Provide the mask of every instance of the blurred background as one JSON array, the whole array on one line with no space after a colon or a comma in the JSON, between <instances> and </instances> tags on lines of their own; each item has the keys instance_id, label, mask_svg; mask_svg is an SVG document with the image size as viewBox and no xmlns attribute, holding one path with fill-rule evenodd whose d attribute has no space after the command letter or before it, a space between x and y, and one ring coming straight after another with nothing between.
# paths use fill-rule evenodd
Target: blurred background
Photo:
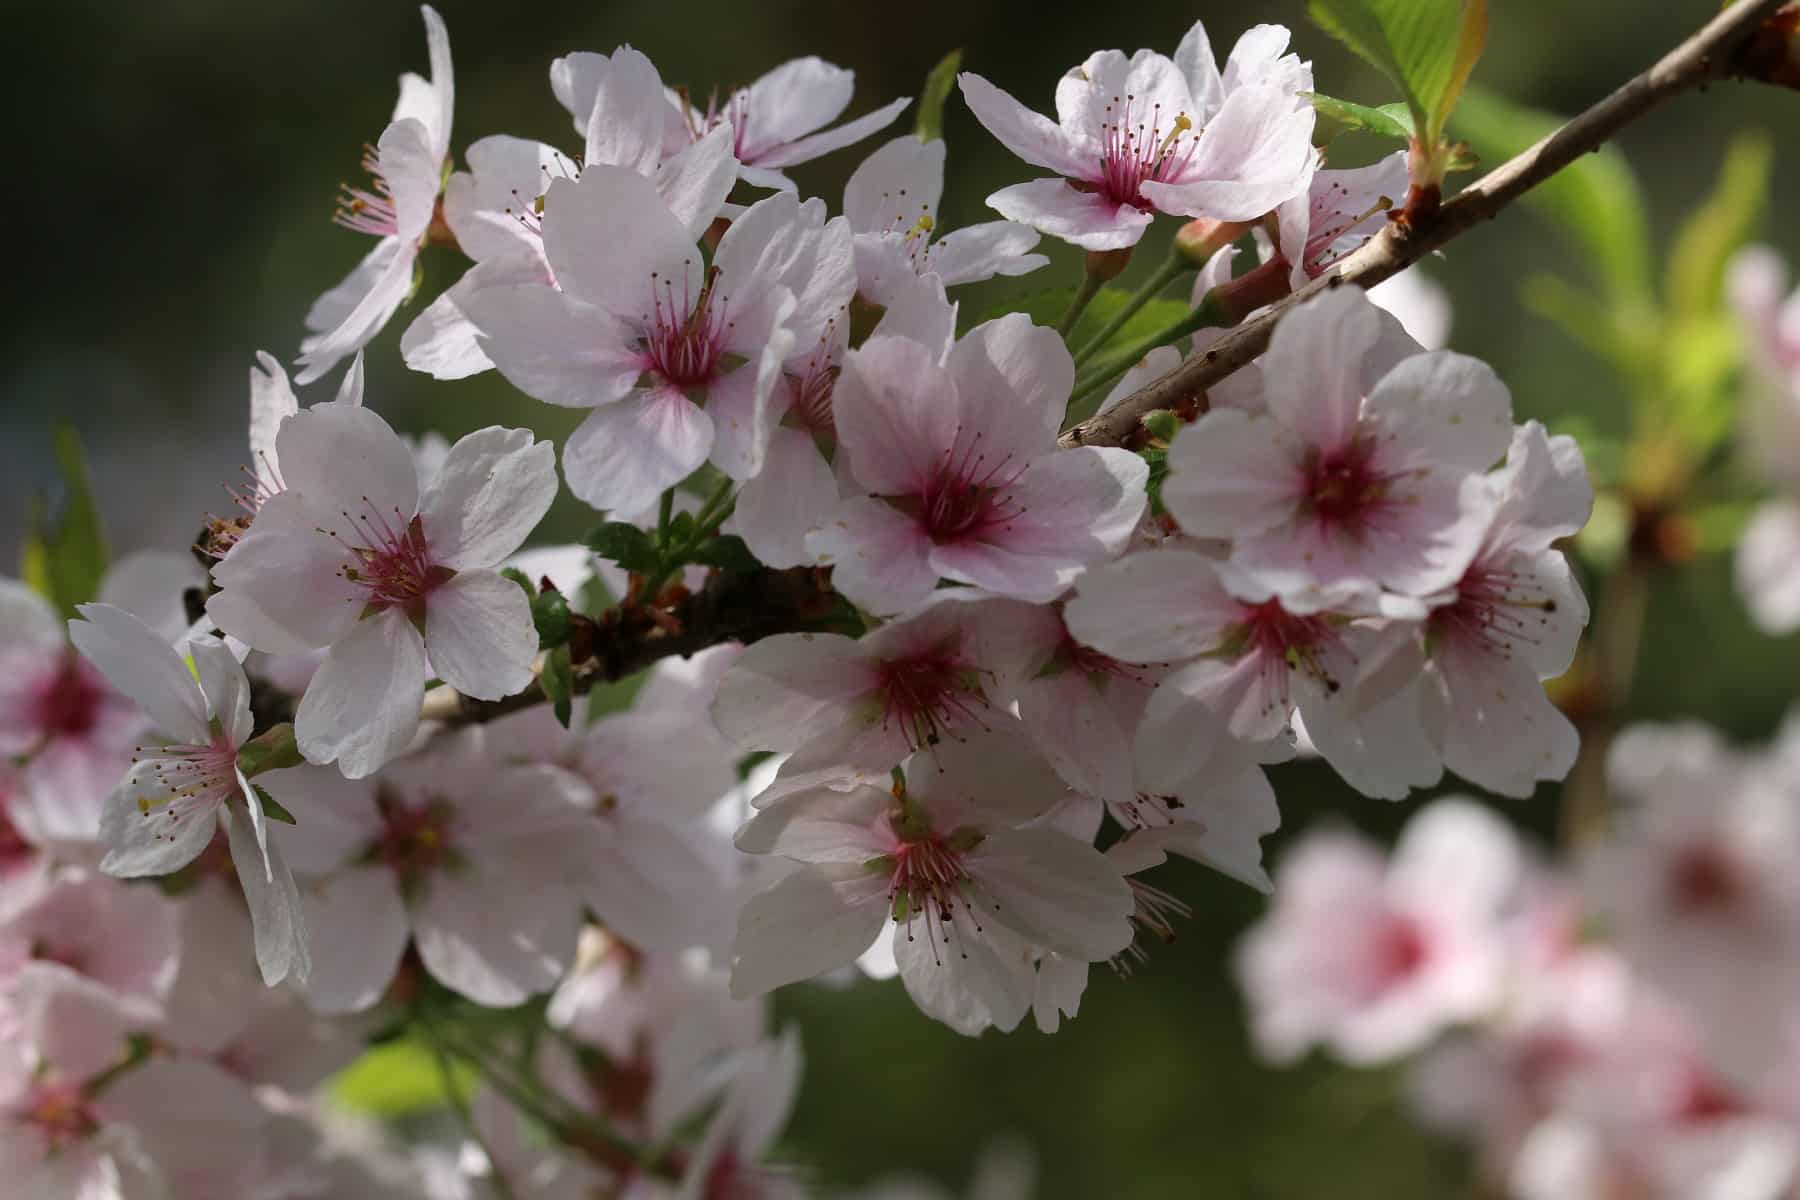
<instances>
[{"instance_id":1,"label":"blurred background","mask_svg":"<svg viewBox=\"0 0 1800 1200\"><path fill-rule=\"evenodd\" d=\"M33 496L57 488L48 431L66 421L85 438L115 551L184 545L242 464L247 369L259 348L292 362L304 312L368 247L330 222L338 181L362 182L357 160L388 119L398 72L426 67L422 25L411 3L66 0L9 14L7 136L15 194L0 362L0 560L10 574ZM1412 1129L1397 1075L1340 1072L1319 1061L1277 1072L1252 1060L1227 965L1230 945L1262 900L1215 874L1176 869L1167 884L1195 907L1181 938L1124 980L1097 969L1080 1018L1051 1039L1031 1031L967 1041L920 1017L896 986L790 989L779 1010L804 1026L809 1073L786 1149L830 1186L911 1170L960 1186L992 1140L1017 1134L1036 1154L1042 1197L1451 1196L1466 1184L1459 1152ZM698 94L745 83L786 58L813 53L857 71L853 116L916 88L945 50L1035 107L1048 108L1056 76L1096 47L1148 45L1169 53L1193 19L1203 18L1221 55L1251 22L1289 24L1323 92L1372 104L1394 98L1381 81L1304 22L1302 0L1244 4L1144 1L1119 9L1006 0L917 0L909 5L488 3L440 0L457 66L456 148L499 131L579 146L546 81L552 56L631 43ZM1461 239L1424 269L1448 288L1455 309L1452 347L1490 360L1513 389L1519 416L1615 435L1626 418L1619 375L1519 300L1526 282L1547 272L1580 279L1582 267L1536 214L1517 210ZM1655 587L1632 717L1702 716L1740 737L1764 737L1782 716L1800 670L1800 644L1755 635L1731 589L1728 557L1716 554ZM1568 113L1595 101L1717 11L1715 2L1517 0L1494 7L1491 42L1476 79L1514 101ZM1800 206L1800 94L1724 84L1638 123L1621 143L1642 181L1656 245L1709 193L1732 134L1764 129L1776 146L1770 212ZM405 371L396 348L406 311L369 350L369 400L403 431L528 423L546 435L566 433L575 415L527 401L494 374L443 384ZM945 127L951 160L941 227L984 219L983 196L1038 173L1004 153L953 98ZM1327 816L1386 836L1413 810L1358 798L1323 769L1295 764L1275 773L1289 831ZM965 315L1022 293L1075 283L1077 258L1048 245L1056 261L1037 275L961 291ZM795 170L802 191L838 203L845 177L878 139ZM1555 788L1504 810L1539 833L1555 828ZM456 278L456 258L428 249L420 304ZM566 499L544 535L577 537L595 517ZM1785 220L1760 231L1792 262L1800 258L1800 228ZM1151 261L1173 225L1146 239Z\"/></svg>"}]
</instances>

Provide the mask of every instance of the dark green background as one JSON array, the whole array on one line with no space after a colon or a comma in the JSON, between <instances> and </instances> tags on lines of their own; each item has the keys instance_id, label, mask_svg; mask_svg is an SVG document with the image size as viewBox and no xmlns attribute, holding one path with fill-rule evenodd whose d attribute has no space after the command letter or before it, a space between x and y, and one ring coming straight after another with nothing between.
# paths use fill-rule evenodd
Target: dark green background
<instances>
[{"instance_id":1,"label":"dark green background","mask_svg":"<svg viewBox=\"0 0 1800 1200\"><path fill-rule=\"evenodd\" d=\"M57 5L9 5L4 24L9 102L6 320L0 328L0 556L14 560L28 495L54 486L46 433L52 421L71 421L89 442L116 545L180 545L241 462L246 367L258 347L292 360L305 307L367 248L328 222L338 181L358 181L359 150L386 122L398 71L425 68L421 22L410 3L74 0ZM1044 1197L1442 1197L1463 1187L1458 1156L1409 1129L1389 1078L1310 1067L1267 1072L1248 1057L1226 948L1261 902L1242 887L1192 869L1170 880L1197 910L1188 932L1125 982L1098 968L1081 1017L1052 1040L1031 1032L967 1042L920 1018L896 987L795 991L780 1008L805 1027L810 1070L789 1147L827 1183L856 1183L904 1166L961 1181L987 1138L1017 1131L1037 1145ZM1301 3L1054 5L1011 0L902 4L445 4L459 82L454 146L497 131L575 143L546 82L554 54L633 43L697 93L746 81L787 57L814 52L858 71L852 116L916 85L946 48L964 46L967 66L1045 109L1058 73L1100 45L1174 47L1190 20L1204 16L1220 51L1256 20L1290 24L1326 92L1371 103L1393 97L1303 20ZM1520 282L1535 272L1582 270L1533 216L1516 211L1460 240L1426 269L1452 289L1456 348L1490 359L1513 387L1520 416L1584 414L1600 429L1618 430L1623 410L1615 378L1516 302ZM1642 716L1702 715L1745 737L1766 734L1787 704L1800 654L1750 633L1716 560L1658 584L1633 711ZM1596 100L1717 9L1705 2L1518 0L1493 5L1492 45L1477 78L1511 98L1567 112ZM1775 213L1800 204L1800 95L1725 84L1641 122L1622 141L1645 183L1659 239L1707 191L1730 133L1757 126L1776 136ZM404 371L394 347L407 313L371 348L368 400L401 427L459 433L497 421L565 432L572 414L525 401L494 375L446 385ZM983 219L985 194L1039 173L1004 154L953 99L944 228ZM1290 830L1329 809L1368 829L1389 833L1413 808L1358 799L1316 767L1278 770ZM965 309L1076 278L1067 252L1037 277L963 291ZM838 200L855 148L795 171L804 190ZM1509 809L1537 830L1553 826L1554 792ZM593 517L566 500L547 535L576 535ZM455 277L454 258L428 251L426 296ZM1800 250L1791 221L1770 235L1793 258Z\"/></svg>"}]
</instances>

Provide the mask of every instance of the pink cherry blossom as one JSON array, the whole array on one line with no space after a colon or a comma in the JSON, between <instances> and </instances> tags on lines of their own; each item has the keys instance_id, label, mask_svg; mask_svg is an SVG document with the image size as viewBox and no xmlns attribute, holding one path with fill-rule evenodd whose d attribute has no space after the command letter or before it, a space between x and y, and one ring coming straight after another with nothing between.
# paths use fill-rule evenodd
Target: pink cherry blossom
<instances>
[{"instance_id":1,"label":"pink cherry blossom","mask_svg":"<svg viewBox=\"0 0 1800 1200\"><path fill-rule=\"evenodd\" d=\"M610 164L648 177L693 238L701 236L718 215L737 173L729 129L720 129L689 146L684 140L672 150L664 141L669 112L665 90L656 68L645 56L626 45L609 57L591 54L597 79L582 129L586 149L576 159L545 143L498 134L472 143L465 155L469 170L452 174L444 186L443 216L460 249L475 262L469 271L418 316L403 336L400 347L408 365L441 379L462 378L493 367L478 341L478 330L462 311L463 302L472 292L487 286L553 284L555 277L543 243L543 200L554 180L577 178L584 167Z\"/></svg>"},{"instance_id":2,"label":"pink cherry blossom","mask_svg":"<svg viewBox=\"0 0 1800 1200\"><path fill-rule=\"evenodd\" d=\"M1024 275L1048 263L1046 256L1030 252L1040 239L1031 226L1011 221L985 222L936 237L939 204L944 182L945 143L940 139L925 140L905 134L884 144L858 167L846 184L843 210L855 234L859 295L871 304L888 308L911 275L936 273L947 287L996 277Z\"/></svg>"},{"instance_id":3,"label":"pink cherry blossom","mask_svg":"<svg viewBox=\"0 0 1800 1200\"><path fill-rule=\"evenodd\" d=\"M1423 721L1441 744L1446 766L1471 781L1500 794L1528 796L1541 779L1561 779L1573 765L1579 744L1575 728L1546 697L1539 681L1561 675L1569 667L1588 614L1588 605L1565 557L1552 545L1585 525L1594 496L1579 449L1570 437L1550 437L1533 421L1518 428L1505 467L1491 476L1487 527L1476 553L1447 598L1432 608L1423 628L1429 670L1422 679Z\"/></svg>"},{"instance_id":4,"label":"pink cherry blossom","mask_svg":"<svg viewBox=\"0 0 1800 1200\"><path fill-rule=\"evenodd\" d=\"M1113 447L1058 448L1056 437L1073 379L1073 364L1060 338L1019 313L980 326L958 341L941 364L926 346L901 338L872 339L847 355L832 399L839 444L850 455L849 472L865 494L845 502L806 542L821 562L834 565L834 586L853 602L881 614L893 614L926 598L941 577L1019 600L1047 601L1062 593L1082 570L1119 552L1142 516L1147 468L1140 456Z\"/></svg>"},{"instance_id":5,"label":"pink cherry blossom","mask_svg":"<svg viewBox=\"0 0 1800 1200\"><path fill-rule=\"evenodd\" d=\"M633 515L652 506L659 495L709 460L732 478L747 479L762 469L771 426L770 396L782 364L796 345L810 343L843 314L856 285L849 227L840 219L825 222L822 204L800 205L790 193L773 196L744 211L722 238L710 265L704 267L692 233L645 177L622 167L592 166L576 181L556 180L544 199L544 242L556 284L483 287L463 300L463 309L479 330L482 349L512 383L541 401L593 410L564 448L564 468L572 492L593 506Z\"/></svg>"},{"instance_id":6,"label":"pink cherry blossom","mask_svg":"<svg viewBox=\"0 0 1800 1200\"><path fill-rule=\"evenodd\" d=\"M1312 176L1309 190L1284 201L1276 211L1278 236L1274 252L1290 265L1292 283L1296 288L1323 274L1332 264L1362 244L1385 224L1387 210L1405 201L1409 182L1405 151L1397 151L1367 166L1344 170L1318 169Z\"/></svg>"},{"instance_id":7,"label":"pink cherry blossom","mask_svg":"<svg viewBox=\"0 0 1800 1200\"><path fill-rule=\"evenodd\" d=\"M1024 949L1033 945L1090 963L1108 958L1131 942L1132 895L1117 872L1092 846L1054 829L1025 827L1064 798L1060 779L1014 735L997 732L915 756L896 791L861 785L844 792L826 786L788 794L761 809L738 834L738 847L748 853L781 855L808 864L749 901L740 918L733 973L733 993L744 997L815 976L852 960L874 941L892 918L895 957L910 996L928 1013L964 1033L1015 1026L1031 1004L1033 979Z\"/></svg>"},{"instance_id":8,"label":"pink cherry blossom","mask_svg":"<svg viewBox=\"0 0 1800 1200\"><path fill-rule=\"evenodd\" d=\"M914 751L963 738L977 730L1014 720L1000 704L1028 656L1032 623L1049 617L1044 611L1020 603L948 592L860 639L824 633L777 635L750 645L723 676L711 712L720 732L747 750L770 750L793 754L782 770L790 774L851 768L885 771Z\"/></svg>"},{"instance_id":9,"label":"pink cherry blossom","mask_svg":"<svg viewBox=\"0 0 1800 1200\"><path fill-rule=\"evenodd\" d=\"M1442 765L1419 724L1416 695L1396 688L1383 669L1413 634L1410 624L1356 613L1294 611L1240 571L1193 549L1174 545L1133 554L1084 575L1063 614L1077 641L1123 662L1185 664L1161 678L1136 731L1137 786L1150 794L1181 794L1219 752L1242 768L1240 744L1261 745L1283 736L1290 720L1298 712L1318 749L1351 784L1366 794L1394 798L1437 781Z\"/></svg>"},{"instance_id":10,"label":"pink cherry blossom","mask_svg":"<svg viewBox=\"0 0 1800 1200\"><path fill-rule=\"evenodd\" d=\"M300 749L313 762L336 762L348 775L366 776L406 747L418 727L419 697L432 674L470 695L494 700L527 686L537 640L524 591L492 569L514 551L548 508L557 490L552 447L523 431L488 427L457 441L436 480L422 489L411 452L385 421L367 409L332 401L286 419L277 438L286 490L264 503L250 529L212 570L219 588L206 609L222 630L257 649L276 654L330 648L300 705L295 724Z\"/></svg>"},{"instance_id":11,"label":"pink cherry blossom","mask_svg":"<svg viewBox=\"0 0 1800 1200\"><path fill-rule=\"evenodd\" d=\"M1510 395L1488 366L1450 351L1416 355L1371 378L1369 355L1384 335L1381 313L1355 288L1324 293L1291 310L1278 326L1262 368L1268 415L1211 410L1172 443L1163 502L1191 536L1232 538L1232 561L1297 609L1323 608L1382 588L1412 596L1428 595L1454 582L1480 535L1478 477L1504 455L1511 430Z\"/></svg>"},{"instance_id":12,"label":"pink cherry blossom","mask_svg":"<svg viewBox=\"0 0 1800 1200\"><path fill-rule=\"evenodd\" d=\"M854 90L854 73L812 56L790 60L724 97L709 96L703 109L683 94L671 93L678 127L694 142L721 126L731 129L733 155L740 164L740 178L756 186L792 189L793 185L781 170L807 162L866 138L891 124L910 103L910 98L898 98L876 110L831 129L824 128L846 110Z\"/></svg>"},{"instance_id":13,"label":"pink cherry blossom","mask_svg":"<svg viewBox=\"0 0 1800 1200\"><path fill-rule=\"evenodd\" d=\"M232 861L253 916L258 964L270 987L291 975L302 982L310 969L308 941L296 889L277 840L270 836L262 802L238 766L238 752L254 730L244 669L220 641L203 638L187 645L187 661L142 621L109 605L80 606L81 619L70 622L70 637L78 649L121 691L135 700L168 743L144 747L104 804L100 833L106 854L99 867L108 874L126 878L168 874L190 864L224 829Z\"/></svg>"},{"instance_id":14,"label":"pink cherry blossom","mask_svg":"<svg viewBox=\"0 0 1800 1200\"><path fill-rule=\"evenodd\" d=\"M34 902L8 919L0 938L18 939L26 947L28 959L65 969L90 979L119 998L122 1007L140 1016L155 1013L174 983L181 946L178 908L152 889L125 883L96 874L77 872L57 878Z\"/></svg>"},{"instance_id":15,"label":"pink cherry blossom","mask_svg":"<svg viewBox=\"0 0 1800 1200\"><path fill-rule=\"evenodd\" d=\"M1144 49L1128 58L1117 50L1097 52L1062 77L1056 89L1057 123L1033 112L977 74L960 75L963 96L981 123L1021 159L1061 175L1007 188L989 197L989 204L1005 216L1092 251L1133 247L1158 212L1229 221L1254 221L1305 189L1314 167L1312 106L1300 93L1311 89L1311 66L1285 53L1289 33L1279 26L1259 25L1242 35L1221 74L1203 26L1196 21L1172 59Z\"/></svg>"},{"instance_id":16,"label":"pink cherry blossom","mask_svg":"<svg viewBox=\"0 0 1800 1200\"><path fill-rule=\"evenodd\" d=\"M1506 952L1500 923L1519 883L1520 852L1507 825L1472 802L1440 799L1412 820L1389 863L1367 839L1345 832L1309 834L1277 868L1273 908L1239 945L1235 966L1250 1003L1252 1031L1261 1053L1274 1060L1290 1061L1321 1041L1346 1062L1369 1065L1412 1052L1448 1025L1478 1017L1498 1002Z\"/></svg>"},{"instance_id":17,"label":"pink cherry blossom","mask_svg":"<svg viewBox=\"0 0 1800 1200\"><path fill-rule=\"evenodd\" d=\"M423 752L391 763L376 780L346 780L327 769L308 766L269 773L270 786L293 789L309 817L289 832L288 851L304 883L302 892L315 939L316 961L307 996L317 1011L330 1014L365 1009L381 999L410 941L434 979L481 1004L504 1008L554 986L574 956L581 905L564 881L567 849L593 818L581 808L586 798L565 772L551 768L509 766L478 729L433 743Z\"/></svg>"},{"instance_id":18,"label":"pink cherry blossom","mask_svg":"<svg viewBox=\"0 0 1800 1200\"><path fill-rule=\"evenodd\" d=\"M309 336L302 341L297 383L306 384L328 372L338 362L367 345L388 322L413 289L415 264L433 218L449 152L454 98L454 87L447 30L437 11L422 5L432 76L429 81L411 73L404 74L393 118L364 164L373 179L373 191L346 187L336 220L349 230L378 238L377 244L348 276L316 301L305 318Z\"/></svg>"}]
</instances>

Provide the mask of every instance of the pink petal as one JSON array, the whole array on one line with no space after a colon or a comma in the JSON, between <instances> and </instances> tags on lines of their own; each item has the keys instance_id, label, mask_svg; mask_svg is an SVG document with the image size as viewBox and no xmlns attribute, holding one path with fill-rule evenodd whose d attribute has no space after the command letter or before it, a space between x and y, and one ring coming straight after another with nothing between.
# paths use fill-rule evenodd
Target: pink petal
<instances>
[{"instance_id":1,"label":"pink petal","mask_svg":"<svg viewBox=\"0 0 1800 1200\"><path fill-rule=\"evenodd\" d=\"M1028 163L1074 178L1090 178L1097 172L1098 164L1057 124L1026 108L1010 95L976 74L964 71L957 78L965 101L982 125L1016 155Z\"/></svg>"},{"instance_id":2,"label":"pink petal","mask_svg":"<svg viewBox=\"0 0 1800 1200\"><path fill-rule=\"evenodd\" d=\"M914 605L930 594L938 577L936 554L919 521L875 497L860 497L844 502L825 524L806 535L806 549L817 563L834 567L833 586L853 602L879 614L894 614Z\"/></svg>"},{"instance_id":3,"label":"pink petal","mask_svg":"<svg viewBox=\"0 0 1800 1200\"><path fill-rule=\"evenodd\" d=\"M538 648L538 637L532 618L530 602L518 584L490 570L462 572L430 592L426 606L425 650L438 677L465 695L494 701L523 690L532 680L531 664Z\"/></svg>"},{"instance_id":4,"label":"pink petal","mask_svg":"<svg viewBox=\"0 0 1800 1200\"><path fill-rule=\"evenodd\" d=\"M563 458L564 474L571 492L594 508L627 513L641 512L655 502L662 492L688 476L704 462L713 442L713 420L700 408L673 388L638 392L617 403L596 409L566 440Z\"/></svg>"},{"instance_id":5,"label":"pink petal","mask_svg":"<svg viewBox=\"0 0 1800 1200\"><path fill-rule=\"evenodd\" d=\"M488 427L459 439L451 449L421 503L420 514L434 563L457 570L495 566L518 549L548 510L558 490L554 446L548 441L536 441L529 430Z\"/></svg>"},{"instance_id":6,"label":"pink petal","mask_svg":"<svg viewBox=\"0 0 1800 1200\"><path fill-rule=\"evenodd\" d=\"M988 204L1006 218L1023 223L1053 237L1088 250L1125 249L1136 245L1152 222L1154 215L1127 204L1122 204L1108 198L1103 192L1078 190L1063 179L1046 178L1004 188L988 197Z\"/></svg>"},{"instance_id":7,"label":"pink petal","mask_svg":"<svg viewBox=\"0 0 1800 1200\"><path fill-rule=\"evenodd\" d=\"M295 721L298 746L310 762L336 762L343 774L354 779L370 775L405 749L418 729L420 701L428 672L422 637L401 610L394 609L360 620L352 633L332 646L303 697Z\"/></svg>"}]
</instances>

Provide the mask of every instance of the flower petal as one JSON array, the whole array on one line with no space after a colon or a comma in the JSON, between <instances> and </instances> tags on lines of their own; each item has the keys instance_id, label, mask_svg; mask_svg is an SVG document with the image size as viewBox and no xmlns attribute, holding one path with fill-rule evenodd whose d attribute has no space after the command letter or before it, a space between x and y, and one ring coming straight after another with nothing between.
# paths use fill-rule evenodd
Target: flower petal
<instances>
[{"instance_id":1,"label":"flower petal","mask_svg":"<svg viewBox=\"0 0 1800 1200\"><path fill-rule=\"evenodd\" d=\"M433 563L459 570L494 566L518 549L548 510L558 490L554 447L550 441L537 441L529 430L488 427L457 440L419 505Z\"/></svg>"},{"instance_id":2,"label":"flower petal","mask_svg":"<svg viewBox=\"0 0 1800 1200\"><path fill-rule=\"evenodd\" d=\"M334 644L302 697L295 723L299 747L310 763L336 762L342 774L354 779L370 775L405 749L418 729L420 701L428 672L423 639L401 610L392 609L361 620L351 634Z\"/></svg>"},{"instance_id":3,"label":"flower petal","mask_svg":"<svg viewBox=\"0 0 1800 1200\"><path fill-rule=\"evenodd\" d=\"M425 651L438 677L465 695L484 700L497 700L525 689L532 681L531 664L538 647L538 637L533 621L529 599L516 583L492 571L462 572L432 591L426 601Z\"/></svg>"},{"instance_id":4,"label":"flower petal","mask_svg":"<svg viewBox=\"0 0 1800 1200\"><path fill-rule=\"evenodd\" d=\"M887 876L853 864L808 867L793 873L747 901L740 914L733 954L731 993L737 999L756 997L782 985L807 980L848 964L871 945L880 932L888 916Z\"/></svg>"},{"instance_id":5,"label":"flower petal","mask_svg":"<svg viewBox=\"0 0 1800 1200\"><path fill-rule=\"evenodd\" d=\"M69 636L74 645L117 688L142 708L157 728L168 738L194 746L209 743L207 703L196 681L171 645L140 619L114 606L86 603L77 609L82 619L69 621Z\"/></svg>"},{"instance_id":6,"label":"flower petal","mask_svg":"<svg viewBox=\"0 0 1800 1200\"><path fill-rule=\"evenodd\" d=\"M563 451L563 469L570 491L594 508L625 513L640 513L655 503L661 493L687 477L705 461L713 442L713 422L706 412L678 391L667 389L637 392L615 404L596 409L569 437Z\"/></svg>"}]
</instances>

